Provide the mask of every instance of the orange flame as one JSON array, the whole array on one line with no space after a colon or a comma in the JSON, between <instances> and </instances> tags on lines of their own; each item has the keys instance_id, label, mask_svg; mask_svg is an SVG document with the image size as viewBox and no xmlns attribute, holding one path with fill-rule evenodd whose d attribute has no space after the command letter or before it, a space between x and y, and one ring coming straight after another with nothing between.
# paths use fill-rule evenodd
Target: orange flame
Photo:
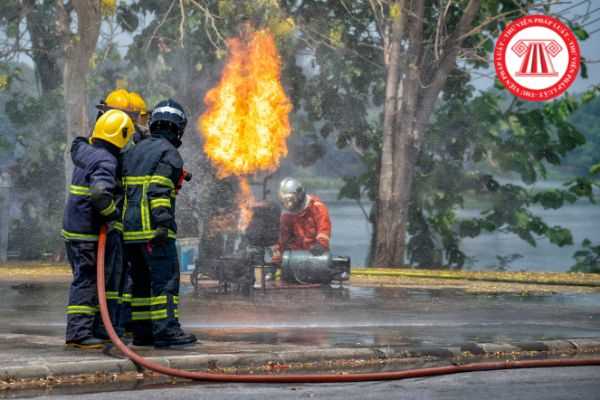
<instances>
[{"instance_id":1,"label":"orange flame","mask_svg":"<svg viewBox=\"0 0 600 400\"><path fill-rule=\"evenodd\" d=\"M260 171L274 171L278 166L281 158L287 156L287 147L286 140L290 133L290 126L288 118L292 106L280 82L280 58L273 37L266 29L250 34L249 42L245 43L238 38L228 39L229 55L219 83L205 95L207 110L199 119L200 130L205 139L204 150L217 168L220 177L251 174Z\"/></svg>"},{"instance_id":2,"label":"orange flame","mask_svg":"<svg viewBox=\"0 0 600 400\"><path fill-rule=\"evenodd\" d=\"M255 201L254 197L247 179L243 178L240 181L240 191L237 200L240 213L238 223L238 230L245 231L252 219L253 214L252 207L254 205Z\"/></svg>"},{"instance_id":3,"label":"orange flame","mask_svg":"<svg viewBox=\"0 0 600 400\"><path fill-rule=\"evenodd\" d=\"M288 116L292 109L291 103L285 93L280 81L280 70L281 62L273 36L267 29L249 33L247 40L232 38L228 40L229 55L219 83L207 93L204 100L207 108L198 121L199 130L204 138L204 151L217 169L219 177L250 175L259 172L272 172L278 167L281 159L287 155L287 139L291 131ZM238 204L240 208L240 229L245 229L252 217L251 208L253 201L252 193L247 181L241 178L240 183L241 192L238 197Z\"/></svg>"}]
</instances>

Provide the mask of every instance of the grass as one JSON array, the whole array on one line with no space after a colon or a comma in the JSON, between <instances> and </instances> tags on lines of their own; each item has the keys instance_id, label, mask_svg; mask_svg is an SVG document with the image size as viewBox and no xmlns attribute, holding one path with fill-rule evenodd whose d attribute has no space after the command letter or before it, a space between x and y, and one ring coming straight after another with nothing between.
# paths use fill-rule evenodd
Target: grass
<instances>
[{"instance_id":1,"label":"grass","mask_svg":"<svg viewBox=\"0 0 600 400\"><path fill-rule=\"evenodd\" d=\"M530 272L521 272L507 271L503 272L491 271L461 271L409 269L379 268L367 268L361 269L357 268L352 271L352 276L376 276L385 277L437 279L513 283L521 283L543 285L556 285L571 286L596 287L600 288L600 274L572 273L552 273Z\"/></svg>"},{"instance_id":2,"label":"grass","mask_svg":"<svg viewBox=\"0 0 600 400\"><path fill-rule=\"evenodd\" d=\"M70 279L72 276L70 267L65 264L50 263L30 262L11 262L9 263L0 265L0 280L5 280L9 281L18 280L26 280L30 282L52 280L59 280L61 281Z\"/></svg>"}]
</instances>

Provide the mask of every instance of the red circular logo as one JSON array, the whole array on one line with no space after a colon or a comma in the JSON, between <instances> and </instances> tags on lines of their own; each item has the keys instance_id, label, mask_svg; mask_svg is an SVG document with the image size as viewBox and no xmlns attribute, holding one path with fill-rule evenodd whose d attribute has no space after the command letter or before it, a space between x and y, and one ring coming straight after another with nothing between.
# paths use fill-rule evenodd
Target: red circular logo
<instances>
[{"instance_id":1,"label":"red circular logo","mask_svg":"<svg viewBox=\"0 0 600 400\"><path fill-rule=\"evenodd\" d=\"M505 27L496 44L494 54L494 61L497 77L508 90L516 96L529 101L542 101L554 98L561 95L576 79L580 65L580 49L576 38L570 28L557 19L544 15L528 15L515 20Z\"/></svg>"}]
</instances>

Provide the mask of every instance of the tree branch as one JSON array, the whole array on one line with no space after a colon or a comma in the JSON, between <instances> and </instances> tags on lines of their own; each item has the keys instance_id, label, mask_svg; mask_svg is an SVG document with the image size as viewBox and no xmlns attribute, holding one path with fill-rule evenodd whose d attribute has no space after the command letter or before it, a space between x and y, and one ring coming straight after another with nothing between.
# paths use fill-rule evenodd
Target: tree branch
<instances>
[{"instance_id":1,"label":"tree branch","mask_svg":"<svg viewBox=\"0 0 600 400\"><path fill-rule=\"evenodd\" d=\"M185 11L183 3L183 0L179 0L180 11L181 17L179 27L179 31L180 35L179 40L180 47L183 48L184 46L184 31L185 19L186 19L185 15Z\"/></svg>"},{"instance_id":2,"label":"tree branch","mask_svg":"<svg viewBox=\"0 0 600 400\"><path fill-rule=\"evenodd\" d=\"M438 61L440 57L440 50L439 48L441 43L443 42L442 37L444 33L442 31L446 26L446 21L447 15L452 3L452 0L449 0L445 8L443 14L441 11L441 7L440 8L434 42L434 49L433 51L435 60ZM440 7L441 3L440 1Z\"/></svg>"},{"instance_id":3,"label":"tree branch","mask_svg":"<svg viewBox=\"0 0 600 400\"><path fill-rule=\"evenodd\" d=\"M195 0L190 0L192 4L193 4L203 12L207 23L216 36L216 41L212 36L209 29L205 29L209 40L215 49L222 49L218 42L225 43L225 40L218 29L215 22L216 18L214 14L210 11L208 7L204 6Z\"/></svg>"},{"instance_id":4,"label":"tree branch","mask_svg":"<svg viewBox=\"0 0 600 400\"><path fill-rule=\"evenodd\" d=\"M175 4L176 0L173 0L163 18L157 26L156 26L147 42L147 43L144 49L144 53L147 53L159 29L160 29L167 19L173 8Z\"/></svg>"},{"instance_id":5,"label":"tree branch","mask_svg":"<svg viewBox=\"0 0 600 400\"><path fill-rule=\"evenodd\" d=\"M455 30L447 41L444 50L442 59L432 81L424 91L416 120L417 123L422 125L428 123L431 114L438 97L446 82L448 76L455 67L456 60L460 50L463 39L476 17L480 7L480 0L470 0L460 19Z\"/></svg>"},{"instance_id":6,"label":"tree branch","mask_svg":"<svg viewBox=\"0 0 600 400\"><path fill-rule=\"evenodd\" d=\"M383 6L380 1L376 0L369 0L369 4L372 10L374 17L376 27L381 39L385 37L385 32L383 20L384 20L383 15L384 15L383 10Z\"/></svg>"}]
</instances>

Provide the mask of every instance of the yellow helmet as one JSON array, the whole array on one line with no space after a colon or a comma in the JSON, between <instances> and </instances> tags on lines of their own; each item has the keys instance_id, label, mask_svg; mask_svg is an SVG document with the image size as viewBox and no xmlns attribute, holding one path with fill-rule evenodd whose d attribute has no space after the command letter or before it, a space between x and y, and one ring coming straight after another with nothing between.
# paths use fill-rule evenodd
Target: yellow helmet
<instances>
[{"instance_id":1,"label":"yellow helmet","mask_svg":"<svg viewBox=\"0 0 600 400\"><path fill-rule=\"evenodd\" d=\"M146 126L148 122L148 118L149 114L148 115L146 104L144 100L138 93L134 92L129 92L129 109L132 113L132 115L136 120L137 123Z\"/></svg>"},{"instance_id":2,"label":"yellow helmet","mask_svg":"<svg viewBox=\"0 0 600 400\"><path fill-rule=\"evenodd\" d=\"M128 92L124 89L117 89L108 94L108 95L104 101L104 103L107 107L112 109L129 110L130 108L130 97Z\"/></svg>"},{"instance_id":3,"label":"yellow helmet","mask_svg":"<svg viewBox=\"0 0 600 400\"><path fill-rule=\"evenodd\" d=\"M91 137L92 141L95 139L101 139L114 145L121 149L129 142L135 131L132 119L124 112L120 110L108 110L97 120Z\"/></svg>"}]
</instances>

